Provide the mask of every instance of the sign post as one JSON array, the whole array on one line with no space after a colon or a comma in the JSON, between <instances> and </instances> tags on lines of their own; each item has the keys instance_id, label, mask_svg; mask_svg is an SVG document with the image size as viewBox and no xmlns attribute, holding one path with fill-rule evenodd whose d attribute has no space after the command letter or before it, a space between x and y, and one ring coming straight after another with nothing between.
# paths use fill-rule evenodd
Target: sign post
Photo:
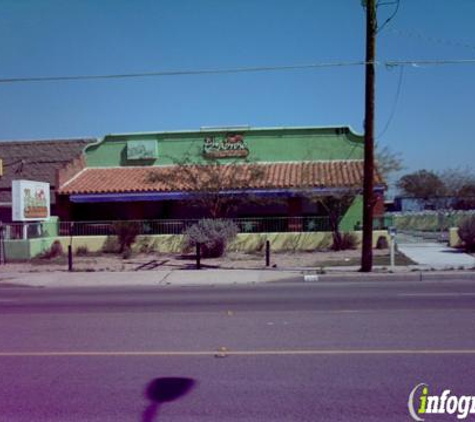
<instances>
[{"instance_id":1,"label":"sign post","mask_svg":"<svg viewBox=\"0 0 475 422\"><path fill-rule=\"evenodd\" d=\"M24 180L12 180L12 221L19 221L24 223L23 228L22 236L24 240L28 239L28 222L36 222L50 219L50 187L49 183Z\"/></svg>"},{"instance_id":2,"label":"sign post","mask_svg":"<svg viewBox=\"0 0 475 422\"><path fill-rule=\"evenodd\" d=\"M397 231L396 227L392 226L388 228L388 230L390 237L390 263L391 271L394 271L395 267L395 251L396 237Z\"/></svg>"},{"instance_id":3,"label":"sign post","mask_svg":"<svg viewBox=\"0 0 475 422\"><path fill-rule=\"evenodd\" d=\"M12 221L35 221L48 220L50 217L50 187L49 183L24 180L14 180L12 183Z\"/></svg>"}]
</instances>

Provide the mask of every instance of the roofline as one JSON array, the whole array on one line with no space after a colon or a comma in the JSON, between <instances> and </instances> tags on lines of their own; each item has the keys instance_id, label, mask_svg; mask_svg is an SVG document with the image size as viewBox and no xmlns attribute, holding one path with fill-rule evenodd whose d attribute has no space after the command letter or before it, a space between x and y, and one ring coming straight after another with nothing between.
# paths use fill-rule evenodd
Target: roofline
<instances>
[{"instance_id":1,"label":"roofline","mask_svg":"<svg viewBox=\"0 0 475 422\"><path fill-rule=\"evenodd\" d=\"M84 141L97 141L98 137L86 137L80 138L76 137L74 138L63 138L37 139L15 140L0 140L0 145L5 144L12 144L16 143L20 144L31 143L42 143L53 142L57 143L64 142L70 142L77 141L75 142Z\"/></svg>"},{"instance_id":2,"label":"roofline","mask_svg":"<svg viewBox=\"0 0 475 422\"><path fill-rule=\"evenodd\" d=\"M359 159L335 159L313 160L301 160L279 161L267 161L245 162L238 162L218 164L221 166L242 166L246 165L250 166L263 165L286 164L302 164L325 163L343 163L364 162L363 158ZM166 164L142 166L138 165L132 165L122 166L118 165L112 166L102 166L86 167L81 170L80 173L84 171L105 170L119 169L123 170L144 169L171 168L170 167L188 166L201 167L214 165L215 164L197 163L176 163L172 164Z\"/></svg>"},{"instance_id":3,"label":"roofline","mask_svg":"<svg viewBox=\"0 0 475 422\"><path fill-rule=\"evenodd\" d=\"M320 129L324 130L333 129L347 129L353 136L363 136L363 133L359 133L354 130L351 125L339 125L317 126L291 126L269 127L258 127L234 125L230 126L217 127L213 126L208 127L204 126L197 130L183 130L161 131L134 132L116 133L111 133L104 136L103 138L121 136L136 136L165 135L188 134L213 133L220 133L228 131L231 132L258 132L282 130L316 130Z\"/></svg>"}]
</instances>

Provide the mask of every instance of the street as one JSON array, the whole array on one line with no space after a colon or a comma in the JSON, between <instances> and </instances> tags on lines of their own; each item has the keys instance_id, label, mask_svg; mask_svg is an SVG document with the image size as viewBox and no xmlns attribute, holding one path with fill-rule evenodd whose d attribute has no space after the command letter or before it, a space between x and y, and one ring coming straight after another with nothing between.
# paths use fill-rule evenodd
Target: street
<instances>
[{"instance_id":1,"label":"street","mask_svg":"<svg viewBox=\"0 0 475 422\"><path fill-rule=\"evenodd\" d=\"M0 290L0 421L351 421L410 420L407 403L410 392L419 383L428 383L434 392L448 389L459 395L475 395L475 282L468 280L454 280L448 275L446 280L415 282L402 281L334 282L305 283L295 280L264 284L218 287L159 287L55 288L5 287ZM178 389L184 382L186 387L181 395Z\"/></svg>"}]
</instances>

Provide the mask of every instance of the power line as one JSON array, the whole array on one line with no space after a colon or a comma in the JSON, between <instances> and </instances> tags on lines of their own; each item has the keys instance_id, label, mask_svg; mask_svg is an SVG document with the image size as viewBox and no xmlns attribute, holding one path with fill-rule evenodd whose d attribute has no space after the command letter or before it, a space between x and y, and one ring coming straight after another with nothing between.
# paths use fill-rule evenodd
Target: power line
<instances>
[{"instance_id":1,"label":"power line","mask_svg":"<svg viewBox=\"0 0 475 422\"><path fill-rule=\"evenodd\" d=\"M398 84L395 97L391 111L385 126L381 133L377 136L377 139L379 139L384 136L384 135L390 126L395 115L397 107L399 100L403 80L404 72L404 66L400 66L400 70Z\"/></svg>"},{"instance_id":2,"label":"power line","mask_svg":"<svg viewBox=\"0 0 475 422\"><path fill-rule=\"evenodd\" d=\"M422 33L418 30L417 31L400 29L391 29L390 32L400 36L413 39L417 39L435 44L450 46L455 47L461 47L471 49L472 51L475 50L475 44L460 40L450 39L438 37L429 36Z\"/></svg>"},{"instance_id":3,"label":"power line","mask_svg":"<svg viewBox=\"0 0 475 422\"><path fill-rule=\"evenodd\" d=\"M365 66L369 64L380 66L392 67L397 66L411 66L415 67L430 66L475 64L475 59L444 59L442 60L393 60L369 62L361 61L331 62L323 62L310 64L278 66L245 67L218 69L178 70L174 71L160 71L136 73L110 74L84 75L57 76L0 78L0 83L5 84L13 83L38 82L76 81L87 80L126 79L137 78L156 77L181 76L228 74L266 72L305 70L323 68L352 67Z\"/></svg>"},{"instance_id":4,"label":"power line","mask_svg":"<svg viewBox=\"0 0 475 422\"><path fill-rule=\"evenodd\" d=\"M475 64L475 59L444 59L442 60L390 60L383 62L377 62L376 64L392 67L390 66L411 66L415 67L424 66L434 66L462 64Z\"/></svg>"},{"instance_id":5,"label":"power line","mask_svg":"<svg viewBox=\"0 0 475 422\"><path fill-rule=\"evenodd\" d=\"M240 73L263 72L275 71L298 70L331 67L340 67L361 66L365 64L364 61L349 61L347 62L333 62L296 65L280 66L241 67L236 68L214 69L181 70L171 71L158 71L135 73L113 74L87 75L57 76L35 77L26 77L0 78L0 83L37 82L60 81L94 80L107 79L141 78L146 77L179 76L204 75Z\"/></svg>"},{"instance_id":6,"label":"power line","mask_svg":"<svg viewBox=\"0 0 475 422\"><path fill-rule=\"evenodd\" d=\"M389 5L395 5L395 8L393 12L390 16L390 17L385 20L383 24L379 27L376 33L379 34L384 28L384 27L388 25L390 21L394 19L397 14L399 10L400 4L400 0L396 0L392 2L381 2L377 4L377 7Z\"/></svg>"}]
</instances>

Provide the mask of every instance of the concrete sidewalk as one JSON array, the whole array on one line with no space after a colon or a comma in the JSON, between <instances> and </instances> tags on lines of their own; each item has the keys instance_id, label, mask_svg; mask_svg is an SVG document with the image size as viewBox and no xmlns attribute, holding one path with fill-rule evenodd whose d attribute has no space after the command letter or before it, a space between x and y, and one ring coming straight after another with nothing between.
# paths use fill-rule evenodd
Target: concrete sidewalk
<instances>
[{"instance_id":1,"label":"concrete sidewalk","mask_svg":"<svg viewBox=\"0 0 475 422\"><path fill-rule=\"evenodd\" d=\"M302 276L302 272L296 271L224 270L179 270L175 271L145 271L123 272L42 272L20 273L0 273L0 285L22 285L36 287L82 287L133 286L185 286L249 284L278 281Z\"/></svg>"},{"instance_id":2,"label":"concrete sidewalk","mask_svg":"<svg viewBox=\"0 0 475 422\"><path fill-rule=\"evenodd\" d=\"M371 281L377 282L396 281L420 281L462 279L475 281L475 271L421 271L417 268L405 267L397 267L394 273L383 270L383 267L375 267L373 273L359 273L357 267L335 267L326 269L326 274L318 274L316 269L286 270L195 270L112 272L60 272L0 273L0 287L13 287L17 286L36 287L123 287L184 286L208 286L249 285L290 280L298 282L331 282L346 281L364 282ZM306 275L312 276L306 279Z\"/></svg>"},{"instance_id":3,"label":"concrete sidewalk","mask_svg":"<svg viewBox=\"0 0 475 422\"><path fill-rule=\"evenodd\" d=\"M475 258L455 248L448 247L441 244L428 242L426 243L410 243L398 244L398 250L416 263L427 267L431 267L437 269L452 268L456 269L465 268L475 268Z\"/></svg>"}]
</instances>

